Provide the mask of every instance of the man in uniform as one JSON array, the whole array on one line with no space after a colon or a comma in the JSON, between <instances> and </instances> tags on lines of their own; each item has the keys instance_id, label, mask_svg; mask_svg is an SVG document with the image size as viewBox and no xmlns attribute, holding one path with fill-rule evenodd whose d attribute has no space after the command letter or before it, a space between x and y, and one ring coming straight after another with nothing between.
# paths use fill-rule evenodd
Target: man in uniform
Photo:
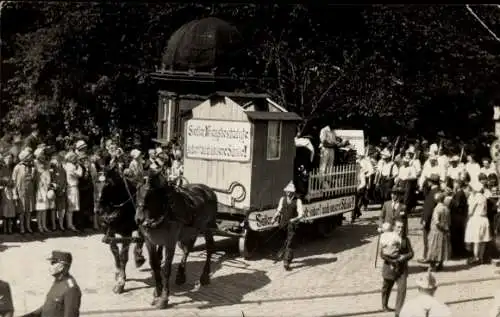
<instances>
[{"instance_id":1,"label":"man in uniform","mask_svg":"<svg viewBox=\"0 0 500 317\"><path fill-rule=\"evenodd\" d=\"M304 217L303 206L301 199L296 196L294 182L290 182L284 189L285 195L280 198L277 210L272 219L272 223L275 223L279 219L279 229L286 232L286 240L282 250L278 255L278 259L284 258L284 266L285 270L289 271L291 262L293 259L293 245L296 228L296 224Z\"/></svg>"},{"instance_id":2,"label":"man in uniform","mask_svg":"<svg viewBox=\"0 0 500 317\"><path fill-rule=\"evenodd\" d=\"M78 140L75 145L75 154L77 154L79 163L83 171L83 175L79 180L80 206L80 210L79 214L83 217L79 219L82 223L82 229L89 227L90 223L94 222L94 178L97 177L97 172L94 165L90 161L88 154L88 148L86 142L82 140Z\"/></svg>"},{"instance_id":3,"label":"man in uniform","mask_svg":"<svg viewBox=\"0 0 500 317\"><path fill-rule=\"evenodd\" d=\"M14 311L12 296L11 290L9 285L6 281L0 280L0 316L3 317L13 317Z\"/></svg>"},{"instance_id":4,"label":"man in uniform","mask_svg":"<svg viewBox=\"0 0 500 317\"><path fill-rule=\"evenodd\" d=\"M24 317L78 317L80 308L82 294L80 289L74 278L69 273L72 262L72 257L71 253L59 251L53 251L52 256L48 259L51 263L50 272L55 279L53 284L47 295L43 306L31 313L24 315Z\"/></svg>"},{"instance_id":5,"label":"man in uniform","mask_svg":"<svg viewBox=\"0 0 500 317\"><path fill-rule=\"evenodd\" d=\"M452 315L451 311L448 306L438 301L434 296L435 292L437 289L437 281L429 269L426 275L418 279L416 283L418 288L418 296L406 302L403 306L398 316L396 317L418 317L422 316L429 317L451 317Z\"/></svg>"}]
</instances>

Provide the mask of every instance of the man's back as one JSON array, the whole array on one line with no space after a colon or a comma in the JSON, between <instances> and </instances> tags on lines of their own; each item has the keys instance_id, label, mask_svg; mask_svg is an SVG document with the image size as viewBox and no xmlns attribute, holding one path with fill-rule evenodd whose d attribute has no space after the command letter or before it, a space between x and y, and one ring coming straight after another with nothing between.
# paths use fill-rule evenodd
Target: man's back
<instances>
[{"instance_id":1,"label":"man's back","mask_svg":"<svg viewBox=\"0 0 500 317\"><path fill-rule=\"evenodd\" d=\"M407 301L402 308L399 315L401 317L451 317L452 315L451 311L448 306L440 302L432 296L426 294L422 294L417 297Z\"/></svg>"},{"instance_id":2,"label":"man's back","mask_svg":"<svg viewBox=\"0 0 500 317\"><path fill-rule=\"evenodd\" d=\"M0 280L0 316L12 316L13 312L14 312L13 305L12 296L10 287L8 283L2 280Z\"/></svg>"},{"instance_id":3,"label":"man's back","mask_svg":"<svg viewBox=\"0 0 500 317\"><path fill-rule=\"evenodd\" d=\"M59 281L55 281L48 293L44 304L41 309L41 317L78 317L81 301L81 291L78 285L72 276L69 275Z\"/></svg>"}]
</instances>

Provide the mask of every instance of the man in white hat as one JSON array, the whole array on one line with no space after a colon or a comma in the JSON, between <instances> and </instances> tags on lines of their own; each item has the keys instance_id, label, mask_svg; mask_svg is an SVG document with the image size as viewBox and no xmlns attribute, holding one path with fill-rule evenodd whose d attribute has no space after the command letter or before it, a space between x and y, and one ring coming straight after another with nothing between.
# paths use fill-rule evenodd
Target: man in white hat
<instances>
[{"instance_id":1,"label":"man in white hat","mask_svg":"<svg viewBox=\"0 0 500 317\"><path fill-rule=\"evenodd\" d=\"M454 155L450 158L449 165L449 166L447 170L447 178L452 182L456 181L461 179L465 172L464 166L459 163L460 159L458 155Z\"/></svg>"},{"instance_id":2,"label":"man in white hat","mask_svg":"<svg viewBox=\"0 0 500 317\"><path fill-rule=\"evenodd\" d=\"M295 186L292 181L284 188L285 195L280 198L277 210L272 219L272 224L279 220L279 229L286 232L286 240L282 250L278 255L278 260L283 256L285 270L290 271L290 265L293 259L293 245L296 227L296 223L304 217L303 206L301 199L296 196Z\"/></svg>"},{"instance_id":3,"label":"man in white hat","mask_svg":"<svg viewBox=\"0 0 500 317\"><path fill-rule=\"evenodd\" d=\"M403 202L408 210L405 211L409 212L413 210L416 206L417 202L416 192L417 186L418 171L414 165L410 165L411 160L407 154L406 156L402 158L401 166L399 167L399 171L398 176L396 179L397 184L404 189L404 193Z\"/></svg>"},{"instance_id":4,"label":"man in white hat","mask_svg":"<svg viewBox=\"0 0 500 317\"><path fill-rule=\"evenodd\" d=\"M452 315L451 311L448 306L442 303L435 298L434 295L437 288L437 282L430 270L416 281L419 295L417 297L410 300L405 303L397 317L419 317L423 316L428 317L451 317Z\"/></svg>"},{"instance_id":5,"label":"man in white hat","mask_svg":"<svg viewBox=\"0 0 500 317\"><path fill-rule=\"evenodd\" d=\"M94 165L89 159L87 143L83 140L78 140L75 145L75 153L78 158L78 162L82 169L82 175L78 182L78 186L80 197L80 209L78 215L78 222L83 222L80 224L84 227L89 226L91 222L95 228L97 219L94 215L95 214L94 207L94 188L97 181L97 171Z\"/></svg>"},{"instance_id":6,"label":"man in white hat","mask_svg":"<svg viewBox=\"0 0 500 317\"><path fill-rule=\"evenodd\" d=\"M482 173L486 175L486 176L490 176L492 174L496 176L497 174L497 172L495 167L492 163L491 165L491 160L488 158L486 157L482 159L482 166L480 170L480 173Z\"/></svg>"},{"instance_id":7,"label":"man in white hat","mask_svg":"<svg viewBox=\"0 0 500 317\"><path fill-rule=\"evenodd\" d=\"M478 181L478 177L480 173L481 169L480 165L477 163L473 155L467 155L467 162L465 165L465 169L470 179L470 183L476 182Z\"/></svg>"},{"instance_id":8,"label":"man in white hat","mask_svg":"<svg viewBox=\"0 0 500 317\"><path fill-rule=\"evenodd\" d=\"M138 183L143 180L144 175L144 171L141 151L137 149L133 149L130 153L131 159L132 159L130 163L128 168L130 175L131 178L137 183Z\"/></svg>"},{"instance_id":9,"label":"man in white hat","mask_svg":"<svg viewBox=\"0 0 500 317\"><path fill-rule=\"evenodd\" d=\"M395 183L395 179L399 172L398 166L391 159L391 154L388 149L384 149L380 154L381 158L377 165L377 171L379 175L378 179L378 183L381 201L382 203L391 199L391 191Z\"/></svg>"},{"instance_id":10,"label":"man in white hat","mask_svg":"<svg viewBox=\"0 0 500 317\"><path fill-rule=\"evenodd\" d=\"M446 174L443 174L441 169L438 163L438 158L436 154L431 150L429 157L424 164L420 178L418 184L421 192L426 196L430 188L429 180L432 175L439 175L440 181L443 182L445 181Z\"/></svg>"},{"instance_id":11,"label":"man in white hat","mask_svg":"<svg viewBox=\"0 0 500 317\"><path fill-rule=\"evenodd\" d=\"M408 149L406 151L405 156L409 159L410 165L417 173L417 178L420 177L422 171L422 167L421 163L419 159L416 155L416 151L415 146L411 145L410 145Z\"/></svg>"}]
</instances>

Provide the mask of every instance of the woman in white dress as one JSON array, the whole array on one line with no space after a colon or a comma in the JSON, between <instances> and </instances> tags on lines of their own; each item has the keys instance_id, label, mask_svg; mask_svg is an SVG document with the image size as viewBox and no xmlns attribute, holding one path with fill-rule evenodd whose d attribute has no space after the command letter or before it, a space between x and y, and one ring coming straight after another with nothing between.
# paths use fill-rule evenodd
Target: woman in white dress
<instances>
[{"instance_id":1,"label":"woman in white dress","mask_svg":"<svg viewBox=\"0 0 500 317\"><path fill-rule=\"evenodd\" d=\"M68 152L65 157L65 161L64 168L66 172L67 182L67 211L66 216L67 224L67 228L73 231L77 231L74 225L73 220L73 216L74 212L78 212L80 209L80 202L79 191L78 186L79 178L83 176L83 171L81 167L77 162L77 155L73 152Z\"/></svg>"},{"instance_id":2,"label":"woman in white dress","mask_svg":"<svg viewBox=\"0 0 500 317\"><path fill-rule=\"evenodd\" d=\"M484 263L484 256L486 245L492 238L490 232L490 227L487 215L487 199L484 193L484 188L482 184L478 182L473 182L470 184L472 192L468 200L469 209L468 214L469 218L467 222L465 233L465 243L473 246L474 258L467 261L471 264L477 264Z\"/></svg>"},{"instance_id":3,"label":"woman in white dress","mask_svg":"<svg viewBox=\"0 0 500 317\"><path fill-rule=\"evenodd\" d=\"M35 206L38 228L39 232L51 232L47 227L47 211L55 209L55 201L53 196L49 195L49 191L51 190L51 185L52 181L51 176L49 163L42 147L34 151L35 159L35 164L36 174L35 172L36 196Z\"/></svg>"}]
</instances>

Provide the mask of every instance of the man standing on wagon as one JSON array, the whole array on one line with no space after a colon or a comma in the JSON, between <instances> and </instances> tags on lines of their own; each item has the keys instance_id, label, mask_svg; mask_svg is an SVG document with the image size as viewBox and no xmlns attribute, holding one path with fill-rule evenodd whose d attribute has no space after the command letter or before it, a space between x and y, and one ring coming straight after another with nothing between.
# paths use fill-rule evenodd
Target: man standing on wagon
<instances>
[{"instance_id":1,"label":"man standing on wagon","mask_svg":"<svg viewBox=\"0 0 500 317\"><path fill-rule=\"evenodd\" d=\"M277 259L281 260L282 257L284 261L284 267L287 271L291 270L290 265L293 259L293 247L295 232L298 221L304 217L303 206L301 199L296 196L296 191L293 182L290 182L284 189L285 195L280 198L277 210L272 219L272 223L275 223L279 219L279 227L281 231L286 231L286 240L283 247L278 254Z\"/></svg>"},{"instance_id":2,"label":"man standing on wagon","mask_svg":"<svg viewBox=\"0 0 500 317\"><path fill-rule=\"evenodd\" d=\"M334 129L333 124L329 124L320 130L320 173L324 175L328 173L334 165L335 157L335 149L337 146L337 138Z\"/></svg>"}]
</instances>

